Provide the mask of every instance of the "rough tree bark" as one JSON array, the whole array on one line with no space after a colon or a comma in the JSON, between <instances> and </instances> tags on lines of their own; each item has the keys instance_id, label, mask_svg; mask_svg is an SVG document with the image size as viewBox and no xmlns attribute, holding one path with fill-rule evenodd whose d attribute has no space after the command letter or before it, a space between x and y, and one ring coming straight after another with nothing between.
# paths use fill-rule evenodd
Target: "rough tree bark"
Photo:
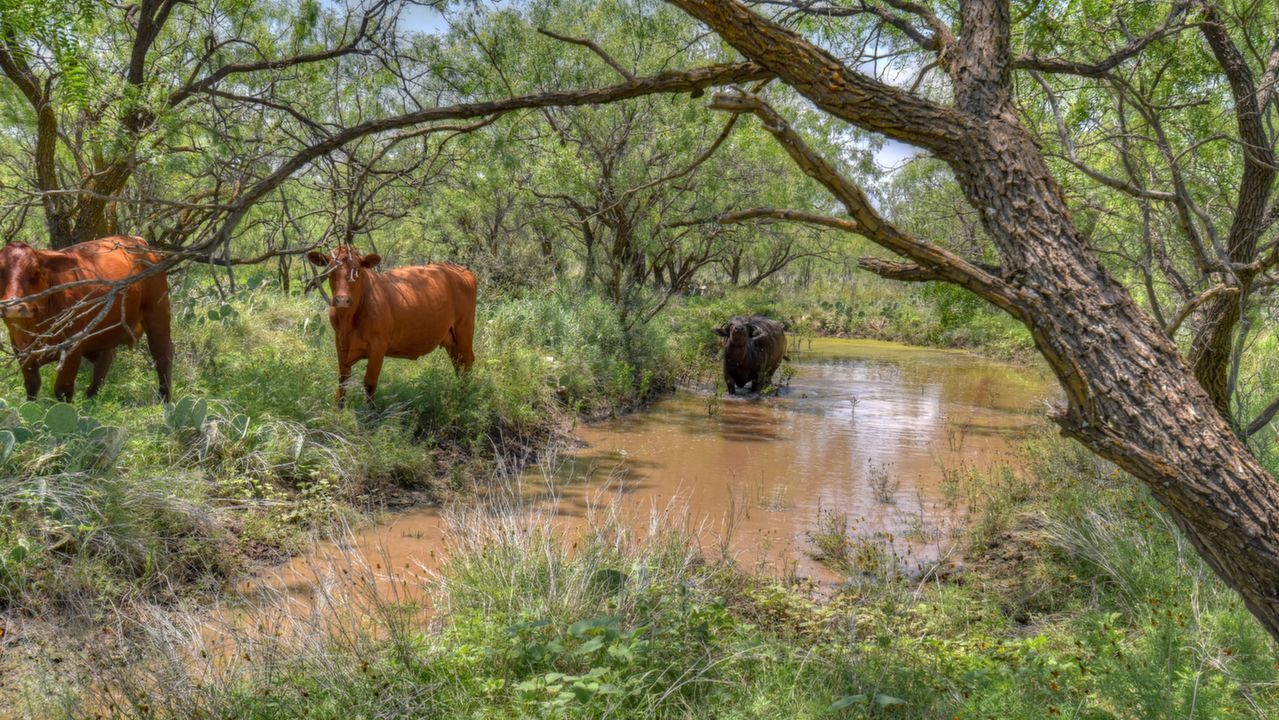
<instances>
[{"instance_id":1,"label":"rough tree bark","mask_svg":"<svg viewBox=\"0 0 1279 720\"><path fill-rule=\"evenodd\" d=\"M928 149L948 163L998 249L1003 264L996 274L963 262L894 229L847 189L767 107L742 95L716 98L721 109L755 112L805 170L833 190L867 237L914 262L865 264L868 268L902 280L943 280L962 284L1024 322L1065 391L1067 404L1054 417L1064 432L1146 483L1210 566L1236 591L1272 635L1279 639L1279 487L1249 452L1167 336L1108 272L1074 222L1062 193L1035 143L1012 111L1009 13L1007 0L965 0L960 3L960 33L956 36L926 9L911 3L886 3L903 10L898 19L922 22L932 33L919 29L920 46L936 50L956 92L953 106L942 106L861 75L806 39L759 16L736 0L669 0L710 27L746 57L771 71L826 112L860 127Z\"/></svg>"}]
</instances>

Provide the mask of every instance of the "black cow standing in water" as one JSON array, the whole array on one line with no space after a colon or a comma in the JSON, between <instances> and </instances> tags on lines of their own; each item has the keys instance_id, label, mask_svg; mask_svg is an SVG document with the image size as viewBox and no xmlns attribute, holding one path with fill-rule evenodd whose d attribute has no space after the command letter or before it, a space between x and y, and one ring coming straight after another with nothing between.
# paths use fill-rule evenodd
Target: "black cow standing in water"
<instances>
[{"instance_id":1,"label":"black cow standing in water","mask_svg":"<svg viewBox=\"0 0 1279 720\"><path fill-rule=\"evenodd\" d=\"M760 315L754 315L749 318L734 317L713 332L725 339L724 352L724 376L729 394L734 394L737 387L749 384L752 393L769 384L782 359L786 348L785 327L782 323Z\"/></svg>"}]
</instances>

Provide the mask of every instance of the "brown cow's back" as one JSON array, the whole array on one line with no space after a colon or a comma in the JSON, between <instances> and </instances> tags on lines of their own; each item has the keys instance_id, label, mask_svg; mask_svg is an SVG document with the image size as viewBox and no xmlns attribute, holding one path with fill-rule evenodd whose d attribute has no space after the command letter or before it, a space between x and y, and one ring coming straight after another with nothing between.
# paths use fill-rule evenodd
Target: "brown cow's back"
<instances>
[{"instance_id":1,"label":"brown cow's back","mask_svg":"<svg viewBox=\"0 0 1279 720\"><path fill-rule=\"evenodd\" d=\"M469 354L471 336L454 338L454 331L473 333L477 298L475 277L467 269L455 265L434 264L394 269L369 277L369 294L361 304L362 317L357 319L355 330L371 345L384 341L388 357L416 359L442 346L450 347L464 340Z\"/></svg>"},{"instance_id":2,"label":"brown cow's back","mask_svg":"<svg viewBox=\"0 0 1279 720\"><path fill-rule=\"evenodd\" d=\"M112 236L69 246L62 253L75 259L75 266L49 271L50 286L102 278L106 282L123 280L159 262L160 258L142 238L128 236ZM124 344L131 347L143 331L143 309L162 303L168 306L168 287L165 273L157 273L129 286L122 292L123 302L114 304L102 320L78 347L83 353ZM55 316L85 300L101 296L109 290L105 282L101 285L86 285L72 288L53 295L50 302L50 314ZM96 309L91 312L79 313L75 321L55 336L59 340L69 338L93 325L98 313Z\"/></svg>"}]
</instances>

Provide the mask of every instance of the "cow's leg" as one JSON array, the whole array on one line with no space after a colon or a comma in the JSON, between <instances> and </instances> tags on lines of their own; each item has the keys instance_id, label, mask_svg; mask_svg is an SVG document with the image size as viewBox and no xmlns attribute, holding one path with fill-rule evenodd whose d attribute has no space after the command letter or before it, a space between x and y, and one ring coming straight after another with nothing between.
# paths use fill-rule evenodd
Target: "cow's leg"
<instances>
[{"instance_id":1,"label":"cow's leg","mask_svg":"<svg viewBox=\"0 0 1279 720\"><path fill-rule=\"evenodd\" d=\"M761 372L755 376L751 383L751 391L757 393L768 387L771 381L769 376Z\"/></svg>"},{"instance_id":2,"label":"cow's leg","mask_svg":"<svg viewBox=\"0 0 1279 720\"><path fill-rule=\"evenodd\" d=\"M171 337L171 314L167 294L159 301L143 310L143 325L147 338L149 349L155 364L159 386L158 390L161 402L168 402L171 397L171 377L174 348ZM95 363L95 384L97 381L97 367ZM108 369L112 358L107 357Z\"/></svg>"},{"instance_id":3,"label":"cow's leg","mask_svg":"<svg viewBox=\"0 0 1279 720\"><path fill-rule=\"evenodd\" d=\"M445 346L445 350L450 357L456 373L460 375L466 372L471 368L474 359L469 340L464 343L460 341L454 331L450 331L453 335L451 339Z\"/></svg>"},{"instance_id":4,"label":"cow's leg","mask_svg":"<svg viewBox=\"0 0 1279 720\"><path fill-rule=\"evenodd\" d=\"M86 397L91 398L97 395L108 374L114 359L116 351L115 346L100 351L92 355L85 355L93 364L93 371L91 383L86 392Z\"/></svg>"},{"instance_id":5,"label":"cow's leg","mask_svg":"<svg viewBox=\"0 0 1279 720\"><path fill-rule=\"evenodd\" d=\"M736 385L733 379L730 375L726 374L725 376L725 380L727 388L727 393L731 395L735 394Z\"/></svg>"},{"instance_id":6,"label":"cow's leg","mask_svg":"<svg viewBox=\"0 0 1279 720\"><path fill-rule=\"evenodd\" d=\"M21 367L27 398L29 400L36 400L42 383L40 372L40 364L31 359L24 361Z\"/></svg>"},{"instance_id":7,"label":"cow's leg","mask_svg":"<svg viewBox=\"0 0 1279 720\"><path fill-rule=\"evenodd\" d=\"M373 400L385 355L385 350L379 348L370 352L367 359L364 383L364 388L366 396L366 403L371 404Z\"/></svg>"},{"instance_id":8,"label":"cow's leg","mask_svg":"<svg viewBox=\"0 0 1279 720\"><path fill-rule=\"evenodd\" d=\"M58 365L54 388L55 397L59 400L65 402L71 402L74 394L74 387L81 360L81 351L68 351L64 353Z\"/></svg>"},{"instance_id":9,"label":"cow's leg","mask_svg":"<svg viewBox=\"0 0 1279 720\"><path fill-rule=\"evenodd\" d=\"M345 361L344 359L339 359L339 371L338 386L336 396L336 404L339 409L344 408L345 400L346 387L350 379L352 362Z\"/></svg>"},{"instance_id":10,"label":"cow's leg","mask_svg":"<svg viewBox=\"0 0 1279 720\"><path fill-rule=\"evenodd\" d=\"M474 326L474 318L454 326L450 331L452 342L446 349L452 360L456 372L460 374L470 370L474 360L473 348Z\"/></svg>"}]
</instances>

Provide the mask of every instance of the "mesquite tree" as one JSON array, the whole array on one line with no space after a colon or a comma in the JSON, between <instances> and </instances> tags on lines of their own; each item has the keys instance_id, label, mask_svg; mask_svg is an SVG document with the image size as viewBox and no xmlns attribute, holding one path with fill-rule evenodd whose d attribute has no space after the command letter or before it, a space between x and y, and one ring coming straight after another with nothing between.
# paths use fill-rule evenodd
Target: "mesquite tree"
<instances>
[{"instance_id":1,"label":"mesquite tree","mask_svg":"<svg viewBox=\"0 0 1279 720\"><path fill-rule=\"evenodd\" d=\"M998 253L998 266L980 264L905 233L879 215L862 192L819 155L761 98L741 91L715 96L713 108L755 115L808 174L822 182L844 204L859 233L905 259L901 262L867 258L862 267L891 279L946 281L966 288L1024 323L1065 391L1065 404L1054 416L1062 431L1145 482L1198 550L1275 637L1279 637L1279 488L1234 430L1218 383L1222 350L1228 364L1239 311L1225 301L1248 293L1250 281L1270 268L1269 257L1259 257L1274 171L1273 142L1263 117L1270 112L1279 43L1269 38L1258 83L1249 52L1238 49L1226 13L1208 3L1176 3L1165 21L1098 60L1020 55L1014 47L1012 14L1008 0L961 0L954 14L903 0L824 7L815 3L777 3L802 14L876 19L931 56L926 66L944 75L944 89L927 98L918 84L906 90L865 73L866 66L842 61L826 48L733 0L670 0L701 21L738 52L775 75L832 117L924 149L947 164ZM1096 247L1076 223L1076 217L1042 152L1018 112L1014 75L1023 70L1099 75L1122 65L1165 36L1185 17L1219 63L1218 73L1229 82L1241 143L1232 220L1220 243L1225 258L1205 253L1209 267L1238 290L1204 300L1197 341L1188 359L1103 263Z\"/></svg>"}]
</instances>

